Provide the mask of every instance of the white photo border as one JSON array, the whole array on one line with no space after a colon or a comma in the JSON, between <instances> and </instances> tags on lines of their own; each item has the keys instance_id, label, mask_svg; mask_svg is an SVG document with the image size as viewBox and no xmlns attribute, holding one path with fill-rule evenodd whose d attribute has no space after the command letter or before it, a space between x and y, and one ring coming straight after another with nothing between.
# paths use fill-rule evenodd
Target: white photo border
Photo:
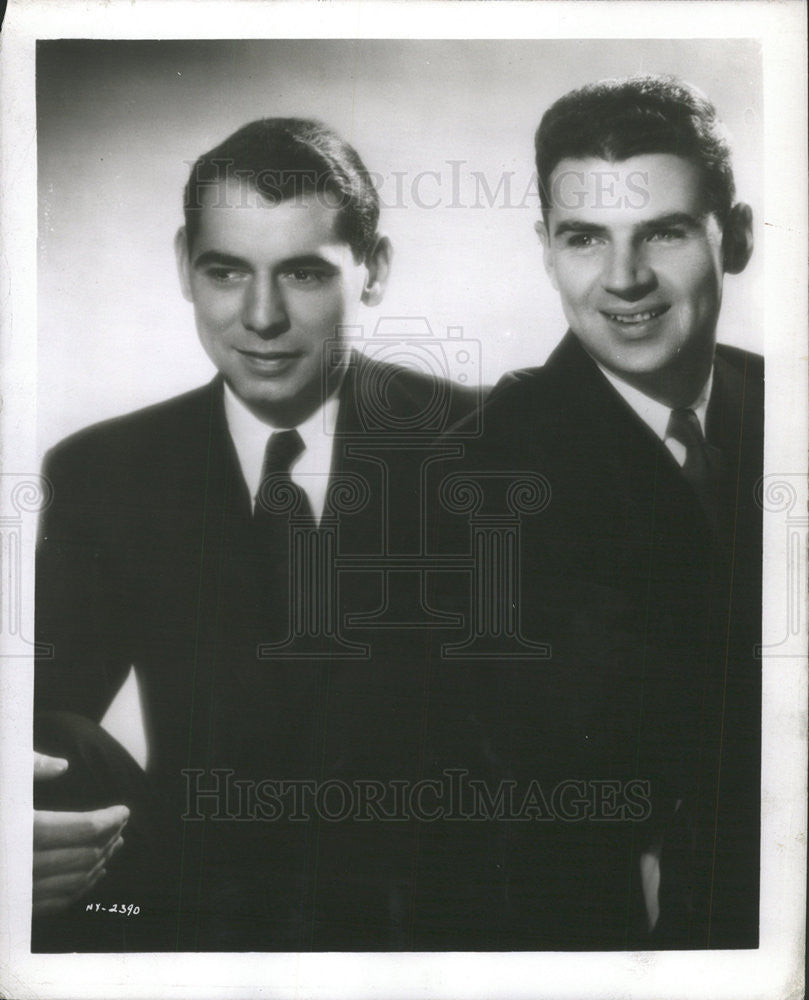
<instances>
[{"instance_id":1,"label":"white photo border","mask_svg":"<svg viewBox=\"0 0 809 1000\"><path fill-rule=\"evenodd\" d=\"M614 997L733 999L802 997L806 871L806 613L807 379L806 12L803 3L751 0L723 3L681 0L522 3L478 2L275 2L260 0L86 0L10 0L0 42L0 176L2 180L0 348L2 405L3 507L0 531L9 537L11 504L5 486L37 475L36 408L37 380L35 42L47 38L408 38L754 38L763 45L765 177L764 308L767 387L765 468L771 493L765 508L765 613L763 787L761 938L757 951L662 953L208 954L30 955L31 789L30 748L32 672L26 658L9 655L12 636L0 626L0 663L2 827L0 831L0 993L12 997L277 997L281 998L548 997L557 1000ZM31 636L34 533L21 533L21 632Z\"/></svg>"}]
</instances>

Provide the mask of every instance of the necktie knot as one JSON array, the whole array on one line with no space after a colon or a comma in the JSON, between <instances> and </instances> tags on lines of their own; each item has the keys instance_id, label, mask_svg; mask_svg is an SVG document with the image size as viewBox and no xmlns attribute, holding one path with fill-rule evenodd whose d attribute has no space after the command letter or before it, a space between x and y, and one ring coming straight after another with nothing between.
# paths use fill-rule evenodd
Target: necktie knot
<instances>
[{"instance_id":1,"label":"necktie knot","mask_svg":"<svg viewBox=\"0 0 809 1000\"><path fill-rule=\"evenodd\" d=\"M719 468L720 463L718 450L706 441L698 418L692 408L681 407L672 410L667 429L667 436L677 440L685 447L686 457L682 469L682 473L696 493L710 520L715 522Z\"/></svg>"},{"instance_id":2,"label":"necktie knot","mask_svg":"<svg viewBox=\"0 0 809 1000\"><path fill-rule=\"evenodd\" d=\"M284 519L291 512L298 516L311 516L312 512L306 492L293 482L290 473L292 465L305 449L304 443L297 429L274 432L269 439L266 447L260 483L254 509L254 519L264 521L269 517L283 513Z\"/></svg>"},{"instance_id":3,"label":"necktie knot","mask_svg":"<svg viewBox=\"0 0 809 1000\"><path fill-rule=\"evenodd\" d=\"M262 471L262 481L269 475L277 473L289 473L292 464L299 455L306 449L299 432L294 429L274 432L270 437L267 443Z\"/></svg>"},{"instance_id":4,"label":"necktie knot","mask_svg":"<svg viewBox=\"0 0 809 1000\"><path fill-rule=\"evenodd\" d=\"M683 407L672 410L667 429L667 436L671 437L683 444L687 452L692 448L698 448L704 445L705 440L700 423L693 409Z\"/></svg>"}]
</instances>

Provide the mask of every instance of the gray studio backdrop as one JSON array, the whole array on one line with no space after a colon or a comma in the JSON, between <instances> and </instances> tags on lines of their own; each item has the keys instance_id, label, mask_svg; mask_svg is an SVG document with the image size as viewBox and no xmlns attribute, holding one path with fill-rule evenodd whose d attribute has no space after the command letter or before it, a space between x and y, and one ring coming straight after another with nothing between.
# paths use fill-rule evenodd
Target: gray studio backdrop
<instances>
[{"instance_id":1,"label":"gray studio backdrop","mask_svg":"<svg viewBox=\"0 0 809 1000\"><path fill-rule=\"evenodd\" d=\"M362 315L363 332L372 338L379 318L400 326L404 335L463 336L471 350L448 352L450 374L491 382L508 369L542 362L566 328L557 297L545 277L533 224L539 213L532 164L533 132L547 104L571 88L599 78L645 71L673 73L693 82L714 100L733 137L738 191L755 208L757 236L762 233L762 177L761 64L758 44L745 40L541 41L282 40L182 41L40 41L37 54L39 209L38 437L40 452L80 426L178 393L210 379L212 369L196 339L191 308L179 295L171 241L182 220L182 190L191 162L237 127L259 116L318 116L354 143L377 180L383 205L383 229L395 242L394 274L384 304ZM762 265L760 248L747 273L727 280L719 339L755 350L762 350L760 293Z\"/></svg>"}]
</instances>

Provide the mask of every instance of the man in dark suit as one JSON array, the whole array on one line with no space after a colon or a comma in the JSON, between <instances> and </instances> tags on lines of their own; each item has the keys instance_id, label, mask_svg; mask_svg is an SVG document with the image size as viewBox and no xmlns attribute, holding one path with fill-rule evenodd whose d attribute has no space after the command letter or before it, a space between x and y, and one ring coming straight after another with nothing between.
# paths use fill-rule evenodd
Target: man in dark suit
<instances>
[{"instance_id":1,"label":"man in dark suit","mask_svg":"<svg viewBox=\"0 0 809 1000\"><path fill-rule=\"evenodd\" d=\"M411 624L390 607L384 631L370 627L387 598L385 557L414 557L408 546L419 536L420 472L428 442L477 403L477 391L354 353L342 335L359 305L381 301L390 265L390 242L378 233L379 200L358 154L325 125L299 119L266 119L247 125L195 163L186 191L185 224L176 237L176 252L183 293L193 304L200 341L220 373L209 385L155 406L84 430L51 450L44 464L55 498L42 523L37 574L37 634L53 651L36 665L37 803L34 866L34 947L38 950L337 950L474 945L481 932L456 873L435 890L420 881L419 823L409 814L392 823L378 801L384 782L415 783L458 759L454 701L413 653ZM148 748L146 775L98 725L133 666L139 683Z\"/></svg>"},{"instance_id":2,"label":"man in dark suit","mask_svg":"<svg viewBox=\"0 0 809 1000\"><path fill-rule=\"evenodd\" d=\"M756 652L761 620L761 513L754 496L763 456L763 369L761 357L715 343L724 276L744 269L752 249L750 208L735 201L728 147L711 104L692 87L667 78L639 77L587 86L560 99L544 115L535 139L543 219L537 224L547 273L561 298L570 329L543 367L505 375L482 408L483 440L466 446L464 471L482 469L489 494L500 480L529 472L544 475L550 501L542 512L523 518L519 552L521 594L513 615L526 638L550 644L550 657L481 665L493 751L504 773L521 783L537 778L548 796L564 782L576 781L577 801L541 823L513 824L509 855L514 948L756 947L758 936L760 673Z\"/></svg>"}]
</instances>

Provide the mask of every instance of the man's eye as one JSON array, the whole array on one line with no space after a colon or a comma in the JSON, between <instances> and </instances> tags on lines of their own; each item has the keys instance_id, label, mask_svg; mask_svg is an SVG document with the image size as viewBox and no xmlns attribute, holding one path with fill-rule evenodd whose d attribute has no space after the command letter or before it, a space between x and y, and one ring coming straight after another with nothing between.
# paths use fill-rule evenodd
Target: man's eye
<instances>
[{"instance_id":1,"label":"man's eye","mask_svg":"<svg viewBox=\"0 0 809 1000\"><path fill-rule=\"evenodd\" d=\"M598 242L597 236L591 233L574 233L567 236L567 246L574 248L585 249L595 246Z\"/></svg>"},{"instance_id":2,"label":"man's eye","mask_svg":"<svg viewBox=\"0 0 809 1000\"><path fill-rule=\"evenodd\" d=\"M317 284L326 279L326 272L320 269L305 267L291 269L283 273L282 277L290 283L298 285L306 285Z\"/></svg>"},{"instance_id":3,"label":"man's eye","mask_svg":"<svg viewBox=\"0 0 809 1000\"><path fill-rule=\"evenodd\" d=\"M675 227L657 229L650 233L648 238L650 241L663 242L673 242L685 239L686 233L684 229Z\"/></svg>"},{"instance_id":4,"label":"man's eye","mask_svg":"<svg viewBox=\"0 0 809 1000\"><path fill-rule=\"evenodd\" d=\"M244 272L234 268L219 266L207 268L205 272L206 277L218 284L233 284L242 280L246 276Z\"/></svg>"}]
</instances>

